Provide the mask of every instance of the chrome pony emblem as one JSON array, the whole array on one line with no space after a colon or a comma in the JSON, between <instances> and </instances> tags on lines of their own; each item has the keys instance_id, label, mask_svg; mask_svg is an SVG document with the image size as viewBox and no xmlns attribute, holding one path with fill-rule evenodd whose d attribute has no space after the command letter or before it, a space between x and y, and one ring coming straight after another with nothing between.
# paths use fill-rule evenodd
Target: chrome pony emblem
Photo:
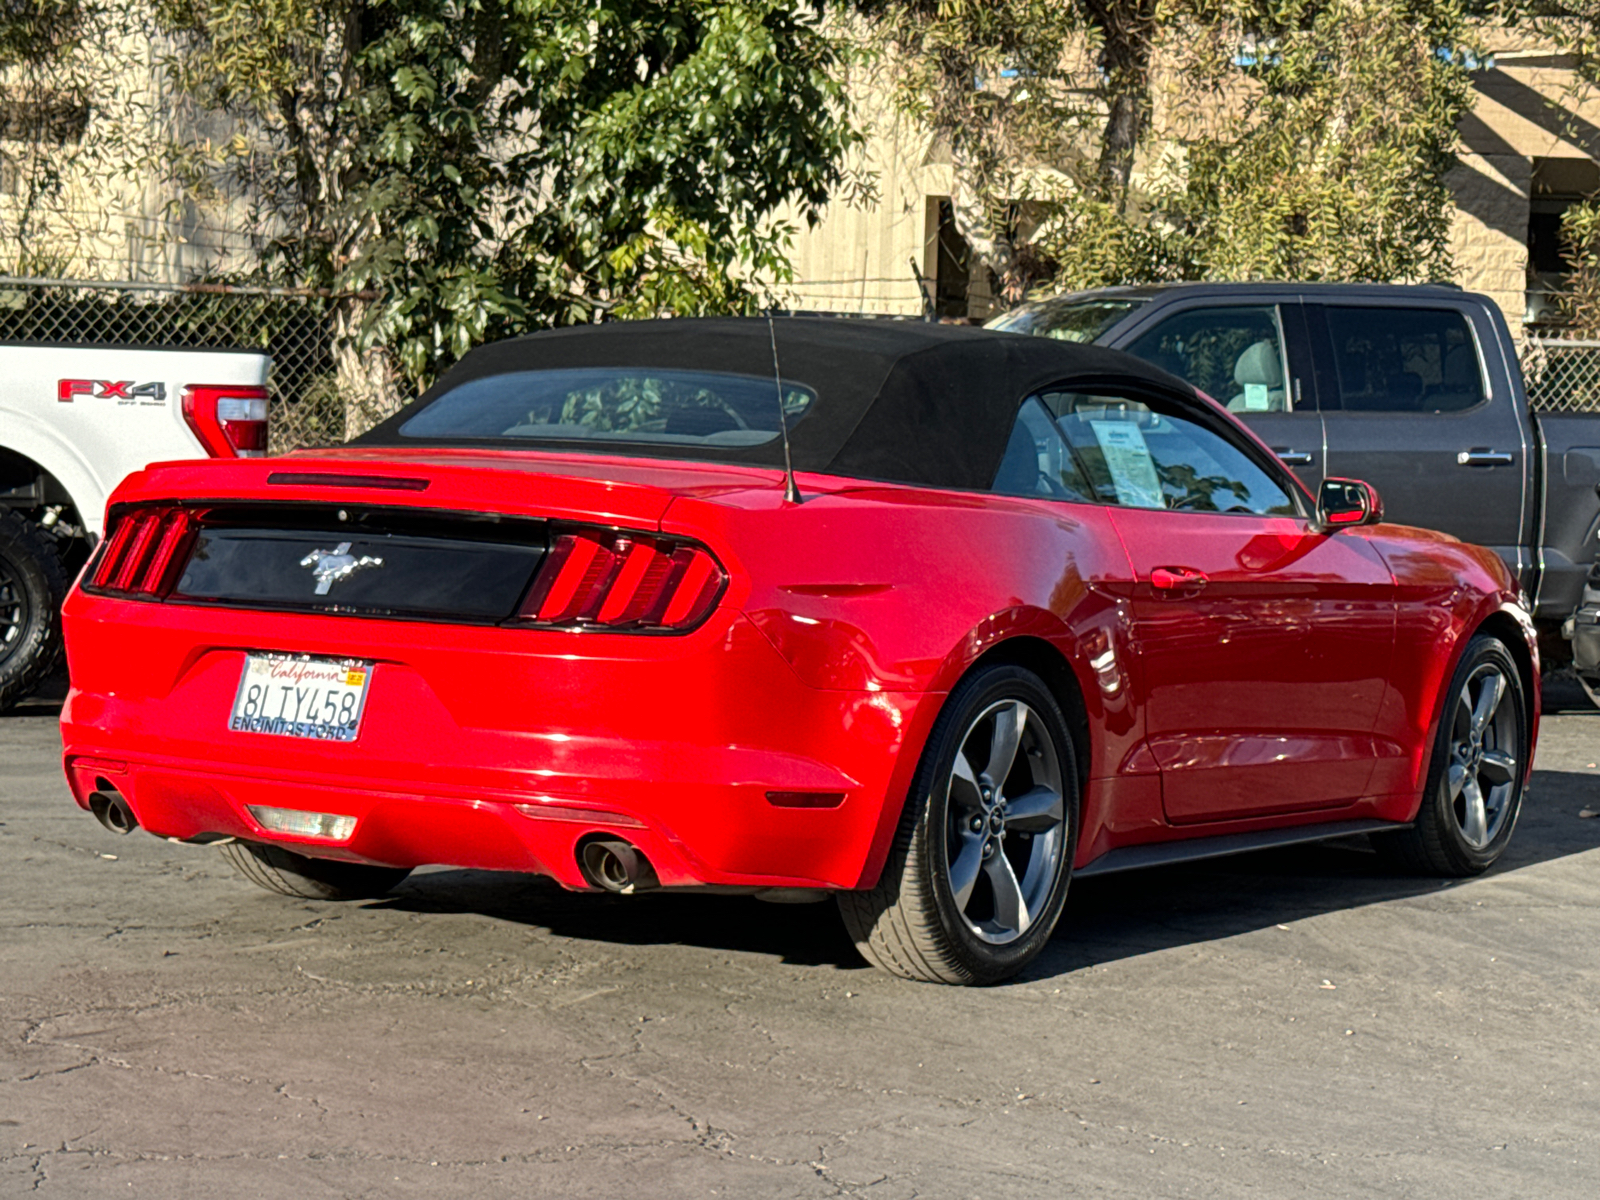
<instances>
[{"instance_id":1,"label":"chrome pony emblem","mask_svg":"<svg viewBox=\"0 0 1600 1200\"><path fill-rule=\"evenodd\" d=\"M358 559L350 554L351 543L343 542L331 551L319 549L313 551L300 561L300 567L312 569L316 581L315 596L327 595L334 583L341 582L360 570L384 565L381 557L363 556Z\"/></svg>"}]
</instances>

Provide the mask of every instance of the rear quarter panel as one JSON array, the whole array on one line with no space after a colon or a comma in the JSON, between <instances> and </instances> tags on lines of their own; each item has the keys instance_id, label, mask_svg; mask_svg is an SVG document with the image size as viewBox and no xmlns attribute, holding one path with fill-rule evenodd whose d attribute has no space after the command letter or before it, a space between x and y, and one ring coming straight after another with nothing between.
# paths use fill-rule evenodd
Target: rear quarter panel
<instances>
[{"instance_id":1,"label":"rear quarter panel","mask_svg":"<svg viewBox=\"0 0 1600 1200\"><path fill-rule=\"evenodd\" d=\"M861 884L875 881L943 697L982 656L1010 641L1032 653L1052 646L1071 671L1088 729L1083 822L1086 840L1099 828L1106 789L1094 781L1124 772L1144 736L1133 665L1131 614L1124 599L1132 570L1105 510L1096 506L883 486L854 488L829 495L812 489L801 506L786 505L777 488L711 502L676 500L663 520L664 530L700 537L724 556L734 580L726 602L738 605L808 686L817 688L920 693L923 697L906 725ZM1152 790L1152 814L1159 815L1159 796Z\"/></svg>"}]
</instances>

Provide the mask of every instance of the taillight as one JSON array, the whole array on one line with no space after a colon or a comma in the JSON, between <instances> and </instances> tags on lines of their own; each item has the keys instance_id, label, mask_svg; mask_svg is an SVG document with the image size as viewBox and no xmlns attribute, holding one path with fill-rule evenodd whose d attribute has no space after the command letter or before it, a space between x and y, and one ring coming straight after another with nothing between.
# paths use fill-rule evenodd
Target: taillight
<instances>
[{"instance_id":1,"label":"taillight","mask_svg":"<svg viewBox=\"0 0 1600 1200\"><path fill-rule=\"evenodd\" d=\"M707 550L695 544L658 536L597 529L577 529L556 533L545 559L517 614L518 621L546 625L644 631L680 632L694 628L711 613L727 579L721 567Z\"/></svg>"},{"instance_id":2,"label":"taillight","mask_svg":"<svg viewBox=\"0 0 1600 1200\"><path fill-rule=\"evenodd\" d=\"M195 385L183 389L182 409L185 419L211 457L260 457L265 455L268 443L267 391L264 387L232 385L227 386Z\"/></svg>"},{"instance_id":3,"label":"taillight","mask_svg":"<svg viewBox=\"0 0 1600 1200\"><path fill-rule=\"evenodd\" d=\"M106 537L83 586L91 592L109 592L144 598L163 598L173 589L193 543L196 523L190 510L168 506L150 506L128 509L114 516Z\"/></svg>"}]
</instances>

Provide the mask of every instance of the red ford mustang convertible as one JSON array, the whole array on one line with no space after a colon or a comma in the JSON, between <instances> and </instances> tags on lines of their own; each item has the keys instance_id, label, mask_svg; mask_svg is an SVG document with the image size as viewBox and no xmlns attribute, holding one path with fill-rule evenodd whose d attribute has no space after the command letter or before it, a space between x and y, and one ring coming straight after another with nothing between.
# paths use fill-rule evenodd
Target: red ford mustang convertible
<instances>
[{"instance_id":1,"label":"red ford mustang convertible","mask_svg":"<svg viewBox=\"0 0 1600 1200\"><path fill-rule=\"evenodd\" d=\"M1489 867L1512 835L1537 733L1538 664L1524 597L1496 556L1436 534L1383 525L1377 496L1362 483L1329 480L1316 500L1229 413L1170 376L1115 352L1014 335L925 325L791 319L645 322L544 333L475 350L418 400L351 446L278 458L159 465L128 479L112 497L105 539L67 603L72 690L62 716L67 774L76 801L114 829L219 844L250 880L296 896L377 896L426 862L544 874L573 889L713 888L790 901L832 893L863 955L910 979L982 984L1017 973L1051 937L1072 877L1361 832L1411 867L1460 876Z\"/></svg>"}]
</instances>

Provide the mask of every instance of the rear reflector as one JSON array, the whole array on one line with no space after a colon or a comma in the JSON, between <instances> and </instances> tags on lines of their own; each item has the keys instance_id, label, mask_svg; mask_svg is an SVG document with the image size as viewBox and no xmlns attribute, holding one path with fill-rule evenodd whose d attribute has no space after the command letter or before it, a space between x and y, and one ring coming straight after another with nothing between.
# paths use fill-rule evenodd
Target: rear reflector
<instances>
[{"instance_id":1,"label":"rear reflector","mask_svg":"<svg viewBox=\"0 0 1600 1200\"><path fill-rule=\"evenodd\" d=\"M650 535L599 529L576 529L556 533L545 560L518 611L518 621L534 624L639 631L684 632L700 624L715 606L727 577L707 549L691 543Z\"/></svg>"},{"instance_id":2,"label":"rear reflector","mask_svg":"<svg viewBox=\"0 0 1600 1200\"><path fill-rule=\"evenodd\" d=\"M846 797L843 792L793 791L768 791L766 795L768 802L776 807L795 808L835 808L840 806Z\"/></svg>"},{"instance_id":3,"label":"rear reflector","mask_svg":"<svg viewBox=\"0 0 1600 1200\"><path fill-rule=\"evenodd\" d=\"M251 805L247 808L260 826L269 831L296 836L338 841L348 840L353 834L358 819L352 816Z\"/></svg>"},{"instance_id":4,"label":"rear reflector","mask_svg":"<svg viewBox=\"0 0 1600 1200\"><path fill-rule=\"evenodd\" d=\"M181 398L184 418L211 457L260 457L265 455L268 442L267 392L264 387L195 385L186 388Z\"/></svg>"},{"instance_id":5,"label":"rear reflector","mask_svg":"<svg viewBox=\"0 0 1600 1200\"><path fill-rule=\"evenodd\" d=\"M534 819L623 828L646 828L643 822L629 815L606 809L592 809L555 803L518 803L513 806L521 815Z\"/></svg>"},{"instance_id":6,"label":"rear reflector","mask_svg":"<svg viewBox=\"0 0 1600 1200\"><path fill-rule=\"evenodd\" d=\"M138 507L115 514L85 584L86 590L122 593L134 596L161 598L170 593L182 568L195 534L195 523L190 510L168 506Z\"/></svg>"}]
</instances>

